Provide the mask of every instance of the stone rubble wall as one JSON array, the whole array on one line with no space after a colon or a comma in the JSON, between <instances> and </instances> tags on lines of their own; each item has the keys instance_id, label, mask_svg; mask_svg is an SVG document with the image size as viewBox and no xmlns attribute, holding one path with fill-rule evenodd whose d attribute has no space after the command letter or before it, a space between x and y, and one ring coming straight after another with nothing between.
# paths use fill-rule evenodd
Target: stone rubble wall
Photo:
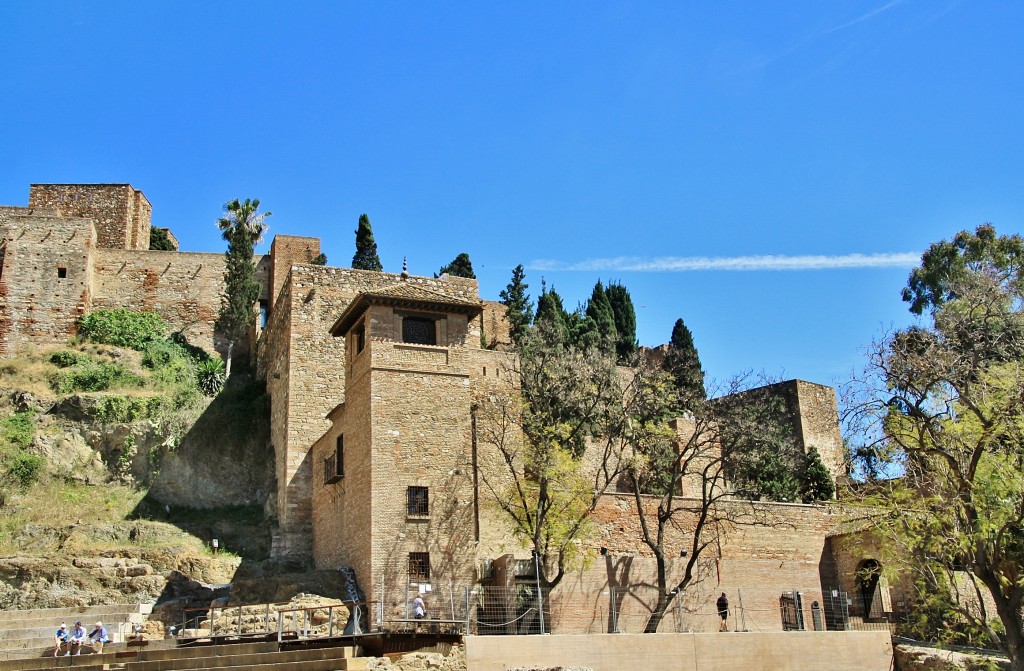
<instances>
[{"instance_id":1,"label":"stone rubble wall","mask_svg":"<svg viewBox=\"0 0 1024 671\"><path fill-rule=\"evenodd\" d=\"M68 218L90 218L96 223L97 247L115 249L148 250L152 212L152 207L142 192L135 189L129 184L32 184L30 188L29 207L53 210Z\"/></svg>"},{"instance_id":2,"label":"stone rubble wall","mask_svg":"<svg viewBox=\"0 0 1024 671\"><path fill-rule=\"evenodd\" d=\"M93 273L96 238L91 220L33 213L21 208L8 208L0 212L0 240L4 241L0 270L0 354L12 354L24 347L65 342L76 333L76 320L91 309L94 288Z\"/></svg>"}]
</instances>

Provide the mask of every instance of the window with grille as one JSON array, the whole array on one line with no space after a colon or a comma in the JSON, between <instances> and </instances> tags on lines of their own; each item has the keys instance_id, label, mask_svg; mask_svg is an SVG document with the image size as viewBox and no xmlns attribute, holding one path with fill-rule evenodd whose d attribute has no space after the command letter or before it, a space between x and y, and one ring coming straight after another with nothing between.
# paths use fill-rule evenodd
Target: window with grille
<instances>
[{"instance_id":1,"label":"window with grille","mask_svg":"<svg viewBox=\"0 0 1024 671\"><path fill-rule=\"evenodd\" d=\"M429 318L417 317L404 317L402 320L402 341L408 343L430 345L436 345L436 336L435 321Z\"/></svg>"},{"instance_id":2,"label":"window with grille","mask_svg":"<svg viewBox=\"0 0 1024 671\"><path fill-rule=\"evenodd\" d=\"M427 487L419 486L410 486L407 490L407 514L410 516L429 516L429 491Z\"/></svg>"},{"instance_id":3,"label":"window with grille","mask_svg":"<svg viewBox=\"0 0 1024 671\"><path fill-rule=\"evenodd\" d=\"M410 580L420 582L425 582L430 580L430 558L428 552L413 552L409 554L409 576Z\"/></svg>"},{"instance_id":4,"label":"window with grille","mask_svg":"<svg viewBox=\"0 0 1024 671\"><path fill-rule=\"evenodd\" d=\"M344 476L344 444L343 435L338 435L336 443L336 452L331 456L326 458L324 462L324 483L329 484L341 480Z\"/></svg>"}]
</instances>

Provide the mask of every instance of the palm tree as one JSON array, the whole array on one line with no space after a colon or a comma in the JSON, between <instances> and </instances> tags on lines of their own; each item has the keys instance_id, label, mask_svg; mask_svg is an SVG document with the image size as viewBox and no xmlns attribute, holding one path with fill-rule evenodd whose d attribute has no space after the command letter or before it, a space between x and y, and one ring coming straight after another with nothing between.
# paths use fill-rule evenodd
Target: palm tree
<instances>
[{"instance_id":1,"label":"palm tree","mask_svg":"<svg viewBox=\"0 0 1024 671\"><path fill-rule=\"evenodd\" d=\"M269 212L257 213L260 203L259 199L246 199L243 203L237 198L224 205L225 216L221 217L217 223L224 239L230 243L235 231L248 231L253 246L261 242L268 226L264 220L268 217L273 215Z\"/></svg>"},{"instance_id":2,"label":"palm tree","mask_svg":"<svg viewBox=\"0 0 1024 671\"><path fill-rule=\"evenodd\" d=\"M225 204L223 217L218 220L217 225L228 244L225 269L224 291L217 325L228 340L225 377L230 376L232 355L235 344L245 337L255 318L255 306L261 288L254 278L255 272L253 253L255 245L261 241L268 227L265 221L272 213L258 213L260 203L258 199L240 201L236 199Z\"/></svg>"}]
</instances>

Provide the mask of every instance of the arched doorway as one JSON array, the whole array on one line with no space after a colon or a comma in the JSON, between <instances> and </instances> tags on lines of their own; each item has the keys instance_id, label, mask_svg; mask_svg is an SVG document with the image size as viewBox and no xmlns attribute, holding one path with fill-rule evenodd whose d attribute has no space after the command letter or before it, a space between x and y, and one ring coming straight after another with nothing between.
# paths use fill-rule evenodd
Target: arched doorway
<instances>
[{"instance_id":1,"label":"arched doorway","mask_svg":"<svg viewBox=\"0 0 1024 671\"><path fill-rule=\"evenodd\" d=\"M865 559L860 565L856 573L857 592L865 620L884 617L880 590L881 566L876 559Z\"/></svg>"}]
</instances>

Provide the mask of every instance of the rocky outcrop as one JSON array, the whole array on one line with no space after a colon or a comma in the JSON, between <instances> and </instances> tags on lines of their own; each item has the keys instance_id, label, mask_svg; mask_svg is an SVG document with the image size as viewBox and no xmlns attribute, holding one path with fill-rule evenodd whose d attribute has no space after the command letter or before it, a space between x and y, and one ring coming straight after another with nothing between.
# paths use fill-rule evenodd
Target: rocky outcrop
<instances>
[{"instance_id":1,"label":"rocky outcrop","mask_svg":"<svg viewBox=\"0 0 1024 671\"><path fill-rule=\"evenodd\" d=\"M998 669L1009 671L1010 667L1008 660L1004 658L987 656L940 649L933 647L915 646L907 644L894 645L894 666L896 671L994 671Z\"/></svg>"}]
</instances>

